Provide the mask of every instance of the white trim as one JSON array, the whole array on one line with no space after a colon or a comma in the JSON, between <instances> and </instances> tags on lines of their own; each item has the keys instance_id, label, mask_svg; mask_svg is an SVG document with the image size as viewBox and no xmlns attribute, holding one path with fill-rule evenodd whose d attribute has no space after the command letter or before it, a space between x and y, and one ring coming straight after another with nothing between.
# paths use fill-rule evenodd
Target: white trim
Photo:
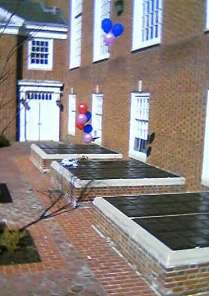
<instances>
[{"instance_id":1,"label":"white trim","mask_svg":"<svg viewBox=\"0 0 209 296\"><path fill-rule=\"evenodd\" d=\"M19 80L18 83L19 86L32 86L41 87L39 86L44 87L56 87L61 88L63 85L63 83L59 81L47 80Z\"/></svg>"},{"instance_id":2,"label":"white trim","mask_svg":"<svg viewBox=\"0 0 209 296\"><path fill-rule=\"evenodd\" d=\"M16 14L12 16L12 13L1 7L0 8L0 14L1 24L2 22L2 17L4 20L6 24L9 19L9 24L13 23L14 24L17 26L20 26L24 23L24 19L16 15Z\"/></svg>"},{"instance_id":3,"label":"white trim","mask_svg":"<svg viewBox=\"0 0 209 296\"><path fill-rule=\"evenodd\" d=\"M29 31L29 35L33 38L37 38L56 39L67 39L68 28L65 27L52 25L52 26L40 24L41 25L35 24L27 24L27 22L25 26L28 31Z\"/></svg>"},{"instance_id":4,"label":"white trim","mask_svg":"<svg viewBox=\"0 0 209 296\"><path fill-rule=\"evenodd\" d=\"M207 0L206 3L206 21L205 25L206 27L206 31L209 30L209 0Z\"/></svg>"},{"instance_id":5,"label":"white trim","mask_svg":"<svg viewBox=\"0 0 209 296\"><path fill-rule=\"evenodd\" d=\"M110 0L107 2L104 0L94 0L94 19L93 38L93 62L99 61L100 60L105 59L110 57L110 53L108 51L108 47L104 45L103 37L105 34L102 29L101 27L101 23L103 18L108 18L110 17L110 5L111 0ZM108 6L109 4L108 10L109 12L106 14L103 13L102 8L102 2L107 4Z\"/></svg>"},{"instance_id":6,"label":"white trim","mask_svg":"<svg viewBox=\"0 0 209 296\"><path fill-rule=\"evenodd\" d=\"M7 26L7 28L3 27L4 28L0 27L0 34L16 35L20 34L19 33L19 28L21 27L11 26Z\"/></svg>"},{"instance_id":7,"label":"white trim","mask_svg":"<svg viewBox=\"0 0 209 296\"><path fill-rule=\"evenodd\" d=\"M46 70L51 71L53 68L53 51L54 53L53 47L54 47L53 43L53 39L45 39L35 38L33 39L28 41L28 69L31 70ZM48 63L46 64L41 64L31 63L31 58L32 46L32 42L39 42L37 41L42 42L48 42L48 55L47 59ZM35 51L34 53L36 53Z\"/></svg>"},{"instance_id":8,"label":"white trim","mask_svg":"<svg viewBox=\"0 0 209 296\"><path fill-rule=\"evenodd\" d=\"M81 55L82 35L82 24L83 0L71 0L71 16L70 35L69 41L70 43L70 49L69 62L70 60L69 68L71 69L79 67L81 63ZM79 22L80 20L80 28L79 25L78 20ZM76 30L80 29L79 30L79 31ZM77 9L78 11L75 10Z\"/></svg>"},{"instance_id":9,"label":"white trim","mask_svg":"<svg viewBox=\"0 0 209 296\"><path fill-rule=\"evenodd\" d=\"M140 111L136 109L137 98L149 97L150 100L150 95L149 93L133 92L131 94L131 101L130 118L130 122L129 141L129 156L141 161L146 162L147 158L146 153L139 151L134 150L134 141L136 136L135 132L136 128L136 122L135 124L136 118L136 111ZM149 125L149 109L147 110L148 114L147 113L146 118L148 121L148 127ZM148 129L147 131L147 137L148 135ZM141 116L139 120L142 119ZM148 108L150 105L149 103L149 105Z\"/></svg>"},{"instance_id":10,"label":"white trim","mask_svg":"<svg viewBox=\"0 0 209 296\"><path fill-rule=\"evenodd\" d=\"M73 175L73 174L56 161L53 161L51 165L52 168L62 175L67 181L71 183L77 188L82 188L86 186L91 187L113 187L118 186L122 187L133 186L157 186L178 185L184 185L185 183L185 179L184 177L162 178L155 178L133 179L107 179L95 180L89 185L88 185L91 179L85 180L81 180Z\"/></svg>"},{"instance_id":11,"label":"white trim","mask_svg":"<svg viewBox=\"0 0 209 296\"><path fill-rule=\"evenodd\" d=\"M32 31L29 33L32 38L43 38L56 39L60 39L64 40L67 39L67 33L54 32L42 31L36 32L38 31Z\"/></svg>"},{"instance_id":12,"label":"white trim","mask_svg":"<svg viewBox=\"0 0 209 296\"><path fill-rule=\"evenodd\" d=\"M33 38L41 38L56 39L60 39L64 40L67 39L67 33L57 32L56 31L52 32L46 31L42 31L41 29L38 31L31 31L27 34ZM0 24L0 34L6 34L15 35L22 34L20 35L25 35L25 33L23 32L21 32L21 26L11 25L7 25L7 28L6 28Z\"/></svg>"},{"instance_id":13,"label":"white trim","mask_svg":"<svg viewBox=\"0 0 209 296\"><path fill-rule=\"evenodd\" d=\"M64 33L67 33L68 32L68 28L66 27L58 26L54 25L50 26L48 24L46 25L29 24L26 24L26 28L31 30L35 29L33 30L38 30L53 31Z\"/></svg>"},{"instance_id":14,"label":"white trim","mask_svg":"<svg viewBox=\"0 0 209 296\"><path fill-rule=\"evenodd\" d=\"M77 99L75 94L69 94L68 97L68 134L71 135L75 136L76 129L75 124L76 126L76 99Z\"/></svg>"},{"instance_id":15,"label":"white trim","mask_svg":"<svg viewBox=\"0 0 209 296\"><path fill-rule=\"evenodd\" d=\"M92 125L93 129L92 133L93 137L101 136L99 138L95 140L95 143L99 145L103 144L102 143L102 123L103 111L103 107L104 95L100 93L101 94L92 94ZM97 107L100 99L102 101L101 106L101 110L98 111ZM100 125L98 125L98 121L100 118ZM101 135L98 134L100 133Z\"/></svg>"},{"instance_id":16,"label":"white trim","mask_svg":"<svg viewBox=\"0 0 209 296\"><path fill-rule=\"evenodd\" d=\"M53 160L70 159L78 159L84 157L88 157L88 159L96 160L102 159L100 160L108 159L106 160L116 159L120 159L124 156L123 155L119 153L115 154L90 154L86 153L78 154L49 154L45 153L43 149L42 149L38 146L36 144L32 144L31 146L31 150L32 150L37 154L43 159Z\"/></svg>"},{"instance_id":17,"label":"white trim","mask_svg":"<svg viewBox=\"0 0 209 296\"><path fill-rule=\"evenodd\" d=\"M206 110L205 127L204 144L202 169L201 183L206 186L209 186L209 91L208 89L207 96L207 103Z\"/></svg>"},{"instance_id":18,"label":"white trim","mask_svg":"<svg viewBox=\"0 0 209 296\"><path fill-rule=\"evenodd\" d=\"M149 254L155 258L158 261L166 268L181 267L181 266L198 264L207 263L209 262L209 248L197 248L184 250L180 250L174 251L172 250L159 240L124 214L108 202L101 197L96 197L92 203L106 216L111 220L120 228L132 239Z\"/></svg>"},{"instance_id":19,"label":"white trim","mask_svg":"<svg viewBox=\"0 0 209 296\"><path fill-rule=\"evenodd\" d=\"M19 91L20 93L24 93L27 91L39 91L39 92L43 91L47 91L59 94L63 93L62 92L61 88L63 87L63 83L62 83L58 81L50 81L44 80L46 81L32 80L20 80L19 82L18 80Z\"/></svg>"},{"instance_id":20,"label":"white trim","mask_svg":"<svg viewBox=\"0 0 209 296\"><path fill-rule=\"evenodd\" d=\"M133 3L133 21L132 25L133 29L132 38L132 51L142 48L148 47L154 45L160 44L161 40L162 24L162 0L159 0L159 17L158 15L159 20L158 25L159 23L159 33L158 37L144 41L143 40L142 35L142 31L143 23L142 25L143 13L143 9L142 5L144 0L134 0Z\"/></svg>"}]
</instances>

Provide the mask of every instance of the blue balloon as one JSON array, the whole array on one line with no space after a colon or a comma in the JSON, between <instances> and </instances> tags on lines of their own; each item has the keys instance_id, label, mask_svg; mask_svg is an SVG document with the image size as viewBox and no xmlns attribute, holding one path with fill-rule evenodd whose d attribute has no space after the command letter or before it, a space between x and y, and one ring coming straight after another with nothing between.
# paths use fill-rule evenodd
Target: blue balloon
<instances>
[{"instance_id":1,"label":"blue balloon","mask_svg":"<svg viewBox=\"0 0 209 296\"><path fill-rule=\"evenodd\" d=\"M87 118L87 122L88 121L90 120L92 116L91 112L87 111L85 114Z\"/></svg>"},{"instance_id":2,"label":"blue balloon","mask_svg":"<svg viewBox=\"0 0 209 296\"><path fill-rule=\"evenodd\" d=\"M102 20L101 26L102 28L105 33L109 33L111 31L112 27L112 21L108 18L106 18Z\"/></svg>"},{"instance_id":3,"label":"blue balloon","mask_svg":"<svg viewBox=\"0 0 209 296\"><path fill-rule=\"evenodd\" d=\"M88 124L84 126L83 131L86 133L91 133L91 132L93 129L91 124Z\"/></svg>"},{"instance_id":4,"label":"blue balloon","mask_svg":"<svg viewBox=\"0 0 209 296\"><path fill-rule=\"evenodd\" d=\"M115 37L119 37L123 32L124 30L124 26L122 24L118 23L117 23L112 27L112 33Z\"/></svg>"}]
</instances>

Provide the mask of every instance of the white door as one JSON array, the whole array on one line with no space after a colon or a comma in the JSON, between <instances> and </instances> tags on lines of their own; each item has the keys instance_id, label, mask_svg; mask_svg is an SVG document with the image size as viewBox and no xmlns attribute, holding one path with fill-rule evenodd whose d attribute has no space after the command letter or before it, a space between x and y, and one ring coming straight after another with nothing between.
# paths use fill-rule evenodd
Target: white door
<instances>
[{"instance_id":1,"label":"white door","mask_svg":"<svg viewBox=\"0 0 209 296\"><path fill-rule=\"evenodd\" d=\"M60 95L55 93L49 92L37 92L33 91L31 92L26 92L25 97L26 101L29 108L25 108L24 104L20 108L20 141L31 141L50 140L59 141L59 109L55 101L60 98Z\"/></svg>"},{"instance_id":2,"label":"white door","mask_svg":"<svg viewBox=\"0 0 209 296\"><path fill-rule=\"evenodd\" d=\"M93 137L99 137L95 141L96 144L101 145L102 141L102 125L103 101L103 94L93 94L92 99L92 123L93 131L92 133Z\"/></svg>"},{"instance_id":3,"label":"white door","mask_svg":"<svg viewBox=\"0 0 209 296\"><path fill-rule=\"evenodd\" d=\"M202 184L206 186L209 186L209 92L208 90L207 105L206 112L205 129L204 146L203 160L202 171Z\"/></svg>"}]
</instances>

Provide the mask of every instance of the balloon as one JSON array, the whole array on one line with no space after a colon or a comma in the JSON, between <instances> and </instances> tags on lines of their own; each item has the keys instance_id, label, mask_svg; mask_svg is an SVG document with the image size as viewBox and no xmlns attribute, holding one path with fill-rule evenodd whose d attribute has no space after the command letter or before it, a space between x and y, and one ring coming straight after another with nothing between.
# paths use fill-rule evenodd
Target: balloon
<instances>
[{"instance_id":1,"label":"balloon","mask_svg":"<svg viewBox=\"0 0 209 296\"><path fill-rule=\"evenodd\" d=\"M92 135L88 133L84 133L83 138L84 143L89 144L92 140Z\"/></svg>"},{"instance_id":2,"label":"balloon","mask_svg":"<svg viewBox=\"0 0 209 296\"><path fill-rule=\"evenodd\" d=\"M104 42L106 46L112 46L114 44L115 40L115 38L113 34L111 33L109 33L105 35L104 38Z\"/></svg>"},{"instance_id":3,"label":"balloon","mask_svg":"<svg viewBox=\"0 0 209 296\"><path fill-rule=\"evenodd\" d=\"M117 23L112 27L112 33L115 37L119 37L123 32L124 30L124 26L122 24L118 23Z\"/></svg>"},{"instance_id":4,"label":"balloon","mask_svg":"<svg viewBox=\"0 0 209 296\"><path fill-rule=\"evenodd\" d=\"M89 133L93 130L92 125L90 124L88 124L84 126L83 131L88 134Z\"/></svg>"},{"instance_id":5,"label":"balloon","mask_svg":"<svg viewBox=\"0 0 209 296\"><path fill-rule=\"evenodd\" d=\"M78 122L76 122L76 127L81 130L83 130L84 124L82 124Z\"/></svg>"},{"instance_id":6,"label":"balloon","mask_svg":"<svg viewBox=\"0 0 209 296\"><path fill-rule=\"evenodd\" d=\"M112 27L112 21L108 18L106 18L102 20L101 26L102 28L105 33L109 33L111 31Z\"/></svg>"},{"instance_id":7,"label":"balloon","mask_svg":"<svg viewBox=\"0 0 209 296\"><path fill-rule=\"evenodd\" d=\"M85 114L87 112L88 108L86 104L85 103L81 103L79 106L79 113L81 114Z\"/></svg>"},{"instance_id":8,"label":"balloon","mask_svg":"<svg viewBox=\"0 0 209 296\"><path fill-rule=\"evenodd\" d=\"M77 118L77 123L82 124L86 123L87 119L87 116L84 114L79 114Z\"/></svg>"},{"instance_id":9,"label":"balloon","mask_svg":"<svg viewBox=\"0 0 209 296\"><path fill-rule=\"evenodd\" d=\"M87 111L85 114L87 117L87 121L89 121L90 120L92 116L91 112Z\"/></svg>"}]
</instances>

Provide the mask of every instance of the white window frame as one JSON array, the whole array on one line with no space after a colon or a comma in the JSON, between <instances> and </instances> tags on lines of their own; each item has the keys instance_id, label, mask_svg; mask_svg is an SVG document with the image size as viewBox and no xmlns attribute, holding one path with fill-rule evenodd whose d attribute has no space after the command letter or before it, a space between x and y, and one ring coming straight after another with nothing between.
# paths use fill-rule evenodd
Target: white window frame
<instances>
[{"instance_id":1,"label":"white window frame","mask_svg":"<svg viewBox=\"0 0 209 296\"><path fill-rule=\"evenodd\" d=\"M69 37L70 43L70 58L69 56L70 62L70 66L69 64L70 69L76 68L80 66L81 64L81 53L82 33L82 18L83 4L83 0L71 0L71 16L70 35L70 39ZM77 26L79 22L80 26Z\"/></svg>"},{"instance_id":2,"label":"white window frame","mask_svg":"<svg viewBox=\"0 0 209 296\"><path fill-rule=\"evenodd\" d=\"M159 1L158 20L158 36L154 38L146 40L143 40L143 5L144 1L151 1L149 0L134 0L133 5L133 25L132 46L132 50L135 50L147 47L154 45L160 44L161 40L162 24L162 1L164 0L156 0L154 1ZM150 22L150 17L149 20Z\"/></svg>"},{"instance_id":3,"label":"white window frame","mask_svg":"<svg viewBox=\"0 0 209 296\"><path fill-rule=\"evenodd\" d=\"M103 144L102 143L102 125L103 107L103 101L104 97L103 94L92 94L92 128L93 126L92 136L95 137L99 136L99 138L95 140L95 143L99 145ZM98 109L98 100L102 100L101 108ZM98 118L100 118L99 123L100 121L100 126L98 126Z\"/></svg>"},{"instance_id":4,"label":"white window frame","mask_svg":"<svg viewBox=\"0 0 209 296\"><path fill-rule=\"evenodd\" d=\"M75 130L76 118L76 95L74 94L69 94L68 99L68 134L71 135L75 136L75 132L76 128Z\"/></svg>"},{"instance_id":5,"label":"white window frame","mask_svg":"<svg viewBox=\"0 0 209 296\"><path fill-rule=\"evenodd\" d=\"M209 30L209 0L207 0L206 3L206 30Z\"/></svg>"},{"instance_id":6,"label":"white window frame","mask_svg":"<svg viewBox=\"0 0 209 296\"><path fill-rule=\"evenodd\" d=\"M28 41L28 69L31 70L52 70L53 66L53 39L36 38L32 38L34 39ZM48 64L39 64L31 63L32 45L32 43L33 41L48 42Z\"/></svg>"},{"instance_id":7,"label":"white window frame","mask_svg":"<svg viewBox=\"0 0 209 296\"><path fill-rule=\"evenodd\" d=\"M108 47L104 44L104 37L105 33L103 31L101 27L102 20L105 18L109 18L110 16L111 2L111 0L94 0L94 31L93 50L93 62L108 58L109 58L110 55L108 51ZM105 7L105 12L103 8L106 4L106 6L108 5L110 7Z\"/></svg>"},{"instance_id":8,"label":"white window frame","mask_svg":"<svg viewBox=\"0 0 209 296\"><path fill-rule=\"evenodd\" d=\"M131 102L130 119L130 123L129 144L129 156L136 159L146 162L147 157L146 152L143 152L134 150L135 139L138 133L138 139L139 137L139 133L142 133L141 134L141 138L145 140L147 140L148 136L149 122L149 106L150 94L148 93L144 93L135 92L131 93ZM142 122L141 127L142 127L141 132L138 130L139 126L138 124L137 126L137 121L138 121ZM144 102L143 104L143 99L148 99L148 104L147 106ZM146 108L142 108L138 109L139 107L137 106L148 107ZM138 105L138 103L141 98L140 105Z\"/></svg>"},{"instance_id":9,"label":"white window frame","mask_svg":"<svg viewBox=\"0 0 209 296\"><path fill-rule=\"evenodd\" d=\"M207 98L206 115L205 123L205 127L204 144L203 155L202 172L201 181L203 185L208 186L209 186L209 149L209 91L208 89Z\"/></svg>"}]
</instances>

